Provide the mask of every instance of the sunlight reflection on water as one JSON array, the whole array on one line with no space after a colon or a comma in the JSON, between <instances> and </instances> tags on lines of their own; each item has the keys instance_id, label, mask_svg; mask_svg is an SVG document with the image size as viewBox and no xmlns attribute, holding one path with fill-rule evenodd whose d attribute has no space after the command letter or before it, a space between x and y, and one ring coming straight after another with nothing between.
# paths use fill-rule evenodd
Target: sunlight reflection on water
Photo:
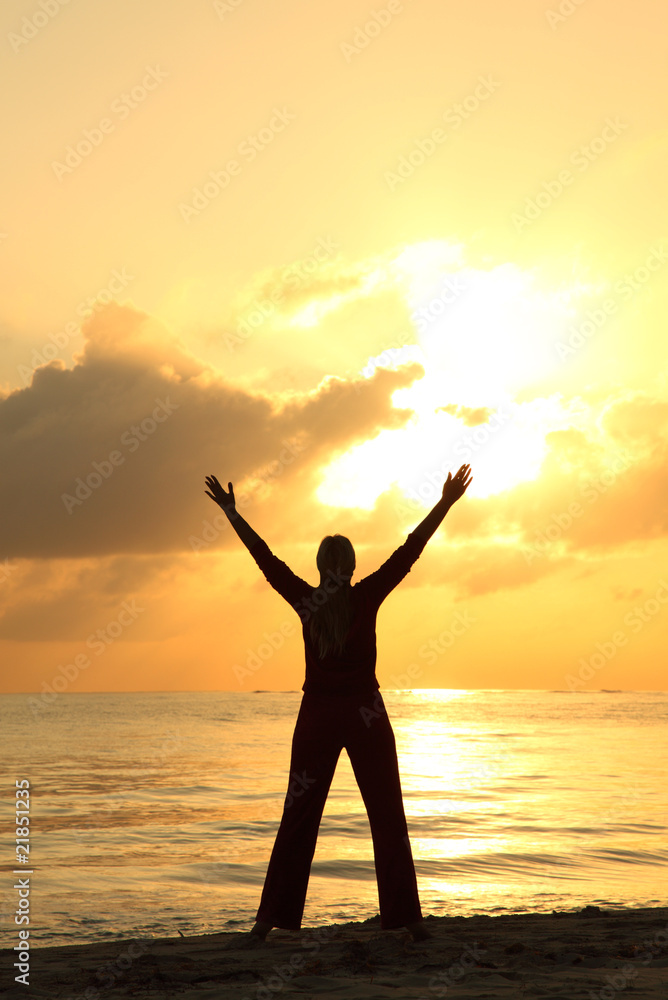
<instances>
[{"instance_id":1,"label":"sunlight reflection on water","mask_svg":"<svg viewBox=\"0 0 668 1000\"><path fill-rule=\"evenodd\" d=\"M64 695L37 719L27 709L25 695L4 696L3 756L10 775L30 778L34 838L31 859L39 887L39 944L149 933L200 932L251 927L281 812L288 774L291 736L302 693L212 693ZM657 886L665 884L667 807L665 785L668 694L651 692L435 691L383 692L396 737L404 799L424 913L498 912L502 910L573 908L603 899L623 905L657 905ZM368 821L347 755L343 751L325 809L312 870L304 924L331 919L343 909L347 919L365 919L379 910ZM5 914L3 932L7 941L14 930Z\"/></svg>"}]
</instances>

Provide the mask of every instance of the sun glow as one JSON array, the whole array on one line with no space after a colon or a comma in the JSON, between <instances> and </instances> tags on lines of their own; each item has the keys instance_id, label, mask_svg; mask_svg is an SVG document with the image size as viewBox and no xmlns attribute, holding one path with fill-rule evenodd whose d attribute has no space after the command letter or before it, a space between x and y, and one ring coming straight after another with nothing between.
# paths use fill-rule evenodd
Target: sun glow
<instances>
[{"instance_id":1,"label":"sun glow","mask_svg":"<svg viewBox=\"0 0 668 1000\"><path fill-rule=\"evenodd\" d=\"M443 274L431 287L412 297L409 303L418 341L427 357L440 374L443 394L450 396L450 401L472 406L492 405L497 401L515 395L551 372L560 362L555 346L573 312L570 294L546 294L535 287L536 279L511 263L488 270L462 269Z\"/></svg>"},{"instance_id":2,"label":"sun glow","mask_svg":"<svg viewBox=\"0 0 668 1000\"><path fill-rule=\"evenodd\" d=\"M550 431L570 425L556 398L520 404L507 401L490 410L486 419L472 425L467 422L467 407L454 407L454 414L435 406L428 399L437 389L433 378L426 376L418 384L395 394L397 406L411 406L415 414L409 425L399 430L383 430L373 439L349 451L328 466L316 496L323 503L339 506L372 509L378 497L395 483L410 498L431 506L439 499L448 472L455 473L461 464L471 463L475 478L468 491L469 496L484 497L499 493L538 476L546 451L545 436ZM464 416L459 416L457 410L464 410Z\"/></svg>"},{"instance_id":3,"label":"sun glow","mask_svg":"<svg viewBox=\"0 0 668 1000\"><path fill-rule=\"evenodd\" d=\"M378 367L395 367L416 360L425 368L424 378L394 393L393 405L414 411L411 420L400 430L387 430L330 463L316 496L324 504L372 509L378 497L396 484L406 496L430 506L438 499L449 470L453 475L462 463L471 463L474 475L470 496L487 497L537 477L547 451L546 434L572 425L572 415L565 412L557 395L517 402L518 395L561 363L553 346L572 316L574 291L551 294L537 289L534 276L509 264L486 270L455 268L459 249L433 242L408 248L392 260L407 300L419 344L396 347L370 359L361 373L368 379Z\"/></svg>"}]
</instances>

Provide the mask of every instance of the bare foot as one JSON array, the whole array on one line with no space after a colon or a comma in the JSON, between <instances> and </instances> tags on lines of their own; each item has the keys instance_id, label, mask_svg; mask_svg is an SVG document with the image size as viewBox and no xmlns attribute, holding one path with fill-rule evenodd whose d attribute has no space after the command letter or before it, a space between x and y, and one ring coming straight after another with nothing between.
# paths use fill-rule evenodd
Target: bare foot
<instances>
[{"instance_id":1,"label":"bare foot","mask_svg":"<svg viewBox=\"0 0 668 1000\"><path fill-rule=\"evenodd\" d=\"M257 921L251 931L250 934L258 938L263 941L265 940L268 933L272 928L271 924L261 921Z\"/></svg>"},{"instance_id":2,"label":"bare foot","mask_svg":"<svg viewBox=\"0 0 668 1000\"><path fill-rule=\"evenodd\" d=\"M406 925L411 934L413 941L420 941L432 938L433 936L427 928L423 920Z\"/></svg>"}]
</instances>

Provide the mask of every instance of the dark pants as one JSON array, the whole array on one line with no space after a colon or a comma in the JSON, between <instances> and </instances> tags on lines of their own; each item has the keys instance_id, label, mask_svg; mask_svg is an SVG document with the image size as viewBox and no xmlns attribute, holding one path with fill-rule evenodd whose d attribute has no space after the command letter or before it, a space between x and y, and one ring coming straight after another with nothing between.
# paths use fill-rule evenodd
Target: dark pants
<instances>
[{"instance_id":1,"label":"dark pants","mask_svg":"<svg viewBox=\"0 0 668 1000\"><path fill-rule=\"evenodd\" d=\"M289 782L282 817L271 856L256 920L287 929L300 929L311 866L322 814L341 749L346 748L368 815L372 834L382 929L403 927L422 918L414 866L403 805L394 734L380 692L365 696L327 696L304 693L293 735Z\"/></svg>"}]
</instances>

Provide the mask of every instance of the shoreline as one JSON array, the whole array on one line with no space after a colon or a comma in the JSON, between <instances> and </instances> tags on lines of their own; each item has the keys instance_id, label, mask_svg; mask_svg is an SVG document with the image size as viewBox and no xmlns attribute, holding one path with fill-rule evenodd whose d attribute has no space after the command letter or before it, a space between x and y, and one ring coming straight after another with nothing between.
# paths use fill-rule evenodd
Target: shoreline
<instances>
[{"instance_id":1,"label":"shoreline","mask_svg":"<svg viewBox=\"0 0 668 1000\"><path fill-rule=\"evenodd\" d=\"M223 932L190 937L129 939L91 944L30 948L29 987L14 982L12 966L18 955L10 948L2 948L2 992L9 997L29 996L67 1000L114 1000L118 997L253 1000L312 998L333 994L343 1000L389 997L418 1000L541 997L569 1000L617 1000L625 988L644 1000L665 1000L668 977L668 907L616 910L588 906L577 912L522 913L497 916L425 917L432 939L414 944L407 930L381 930L378 915L364 922L340 923L292 931L273 929L263 944L244 932Z\"/></svg>"}]
</instances>

